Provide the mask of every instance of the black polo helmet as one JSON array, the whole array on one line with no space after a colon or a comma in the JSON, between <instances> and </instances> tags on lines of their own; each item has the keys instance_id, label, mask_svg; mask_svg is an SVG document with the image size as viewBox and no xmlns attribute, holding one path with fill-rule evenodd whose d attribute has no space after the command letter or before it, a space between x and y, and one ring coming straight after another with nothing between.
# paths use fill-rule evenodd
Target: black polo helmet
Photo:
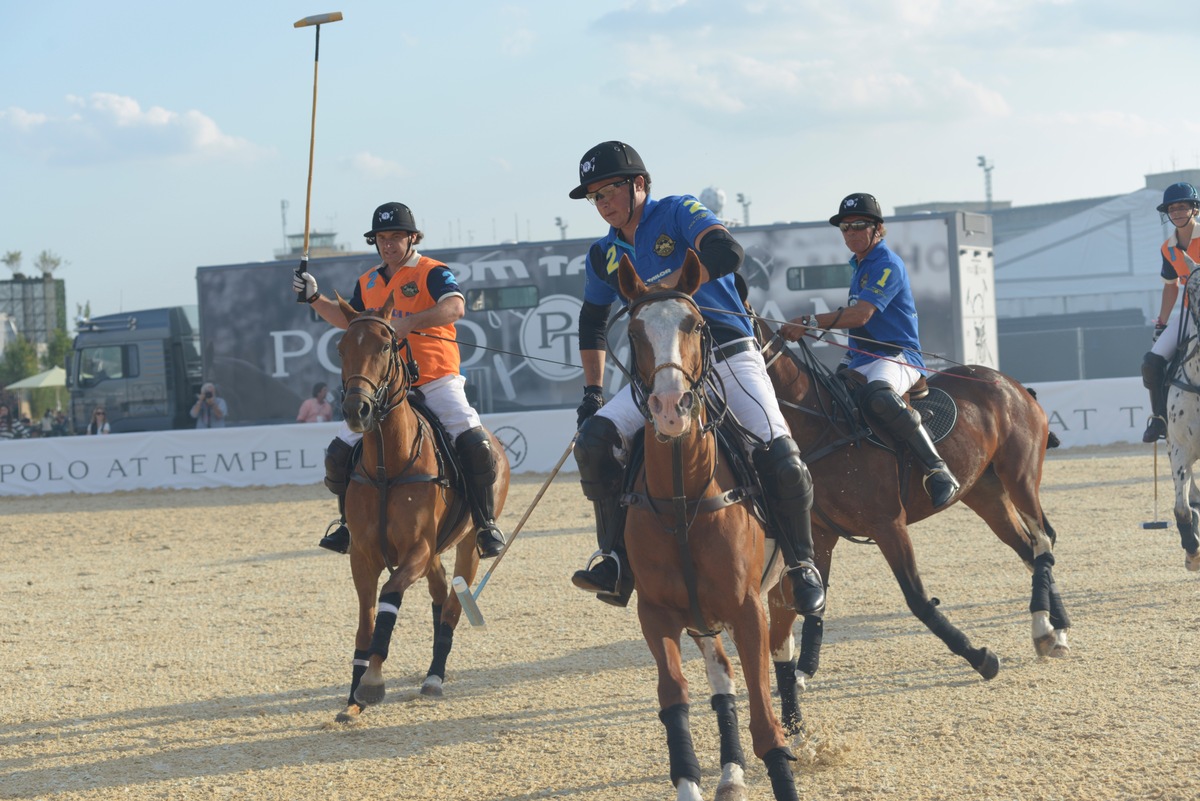
<instances>
[{"instance_id":1,"label":"black polo helmet","mask_svg":"<svg viewBox=\"0 0 1200 801\"><path fill-rule=\"evenodd\" d=\"M585 197L588 184L614 177L643 175L648 177L649 174L639 154L630 146L618 141L607 141L590 148L582 158L579 165L579 185L569 192L570 199L581 199Z\"/></svg>"},{"instance_id":2,"label":"black polo helmet","mask_svg":"<svg viewBox=\"0 0 1200 801\"><path fill-rule=\"evenodd\" d=\"M375 245L375 234L384 231L404 231L414 233L419 231L411 211L406 205L396 202L389 202L378 207L374 212L372 219L372 228L364 234L368 245Z\"/></svg>"},{"instance_id":3,"label":"black polo helmet","mask_svg":"<svg viewBox=\"0 0 1200 801\"><path fill-rule=\"evenodd\" d=\"M854 193L845 197L841 202L838 213L829 219L829 223L835 226L839 225L844 218L850 216L861 216L873 219L880 224L884 222L881 208L875 197L866 193Z\"/></svg>"},{"instance_id":4,"label":"black polo helmet","mask_svg":"<svg viewBox=\"0 0 1200 801\"><path fill-rule=\"evenodd\" d=\"M1165 214L1170 205L1180 202L1188 202L1195 208L1200 208L1200 198L1195 187L1191 184L1186 182L1179 182L1168 186L1164 192L1162 203L1155 208L1159 212Z\"/></svg>"}]
</instances>

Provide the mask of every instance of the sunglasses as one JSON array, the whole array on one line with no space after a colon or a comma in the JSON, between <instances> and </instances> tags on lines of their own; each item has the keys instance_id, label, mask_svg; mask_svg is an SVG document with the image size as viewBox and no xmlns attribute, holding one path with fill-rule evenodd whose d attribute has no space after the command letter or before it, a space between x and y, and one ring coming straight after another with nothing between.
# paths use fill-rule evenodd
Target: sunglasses
<instances>
[{"instance_id":1,"label":"sunglasses","mask_svg":"<svg viewBox=\"0 0 1200 801\"><path fill-rule=\"evenodd\" d=\"M628 178L616 183L603 187L595 192L590 192L585 194L584 198L594 205L601 201L608 202L612 200L616 194L615 189L629 184L632 179Z\"/></svg>"},{"instance_id":2,"label":"sunglasses","mask_svg":"<svg viewBox=\"0 0 1200 801\"><path fill-rule=\"evenodd\" d=\"M875 223L871 221L856 221L852 222L843 222L838 224L841 231L862 231L875 226Z\"/></svg>"}]
</instances>

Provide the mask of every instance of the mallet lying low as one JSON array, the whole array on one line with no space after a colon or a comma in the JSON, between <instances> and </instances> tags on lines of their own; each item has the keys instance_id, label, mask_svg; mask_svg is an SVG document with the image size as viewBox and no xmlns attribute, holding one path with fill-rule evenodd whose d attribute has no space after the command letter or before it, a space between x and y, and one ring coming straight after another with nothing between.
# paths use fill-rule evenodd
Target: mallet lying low
<instances>
[{"instance_id":1,"label":"mallet lying low","mask_svg":"<svg viewBox=\"0 0 1200 801\"><path fill-rule=\"evenodd\" d=\"M530 515L569 456L572 452L576 437L574 435L569 444L517 524L503 549L481 579L473 594L462 576L454 576L452 583L453 588L468 619L472 626L485 627L486 623L477 602L490 577L510 548Z\"/></svg>"}]
</instances>

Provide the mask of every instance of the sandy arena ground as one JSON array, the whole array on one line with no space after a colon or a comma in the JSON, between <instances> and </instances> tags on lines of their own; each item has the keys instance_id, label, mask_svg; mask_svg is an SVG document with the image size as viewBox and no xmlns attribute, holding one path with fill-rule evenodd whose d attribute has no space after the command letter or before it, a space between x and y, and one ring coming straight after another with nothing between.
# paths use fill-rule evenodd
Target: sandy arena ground
<instances>
[{"instance_id":1,"label":"sandy arena ground","mask_svg":"<svg viewBox=\"0 0 1200 801\"><path fill-rule=\"evenodd\" d=\"M6 535L0 558L0 799L432 799L672 799L663 730L656 717L655 670L632 609L615 610L572 588L567 578L593 548L591 518L573 474L558 477L480 599L489 627L459 626L443 700L417 695L431 651L429 599L421 585L407 596L387 666L388 697L354 726L332 724L348 690L355 612L348 560L314 547L335 503L321 486L0 500ZM986 683L911 616L878 550L842 542L835 554L822 668L802 704L812 739L799 748L798 785L803 799L946 799L1193 799L1200 797L1198 575L1185 572L1176 532L1140 529L1153 515L1151 451L1132 448L1052 453L1043 484L1043 502L1059 533L1056 576L1074 624L1068 660L1037 659L1029 635L1029 573L968 509L958 506L913 528L924 581L953 623L1001 656L1001 674ZM687 642L693 728L709 798L718 776L716 730L697 650ZM511 529L545 477L524 475L515 483L505 521ZM751 799L771 798L766 772L756 759L747 770ZM1169 519L1169 469L1160 458L1159 515Z\"/></svg>"}]
</instances>

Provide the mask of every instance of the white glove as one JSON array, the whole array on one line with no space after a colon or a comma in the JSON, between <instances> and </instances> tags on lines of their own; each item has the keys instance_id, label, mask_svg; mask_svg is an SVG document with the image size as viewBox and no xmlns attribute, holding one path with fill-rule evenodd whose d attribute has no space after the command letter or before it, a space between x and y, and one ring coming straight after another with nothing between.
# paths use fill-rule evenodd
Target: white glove
<instances>
[{"instance_id":1,"label":"white glove","mask_svg":"<svg viewBox=\"0 0 1200 801\"><path fill-rule=\"evenodd\" d=\"M311 274L307 272L301 273L293 273L293 290L301 297L310 303L314 300L318 294L318 289L316 280Z\"/></svg>"}]
</instances>

